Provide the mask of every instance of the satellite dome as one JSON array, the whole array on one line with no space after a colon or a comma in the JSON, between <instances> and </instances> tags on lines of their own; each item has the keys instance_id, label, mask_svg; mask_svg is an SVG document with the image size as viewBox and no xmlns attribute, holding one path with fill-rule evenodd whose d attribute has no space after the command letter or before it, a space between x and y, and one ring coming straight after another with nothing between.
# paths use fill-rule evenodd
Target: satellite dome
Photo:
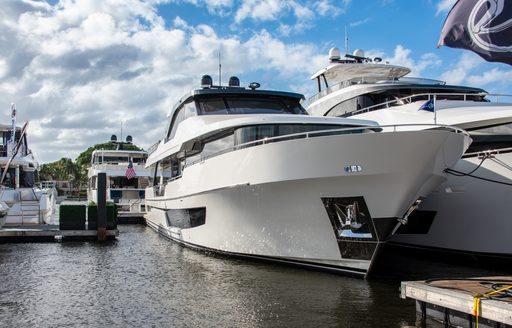
<instances>
[{"instance_id":1,"label":"satellite dome","mask_svg":"<svg viewBox=\"0 0 512 328\"><path fill-rule=\"evenodd\" d=\"M338 48L334 47L329 50L329 60L333 61L336 60L340 60L340 50Z\"/></svg>"},{"instance_id":2,"label":"satellite dome","mask_svg":"<svg viewBox=\"0 0 512 328\"><path fill-rule=\"evenodd\" d=\"M357 49L353 52L353 56L360 57L365 57L364 51L361 49Z\"/></svg>"}]
</instances>

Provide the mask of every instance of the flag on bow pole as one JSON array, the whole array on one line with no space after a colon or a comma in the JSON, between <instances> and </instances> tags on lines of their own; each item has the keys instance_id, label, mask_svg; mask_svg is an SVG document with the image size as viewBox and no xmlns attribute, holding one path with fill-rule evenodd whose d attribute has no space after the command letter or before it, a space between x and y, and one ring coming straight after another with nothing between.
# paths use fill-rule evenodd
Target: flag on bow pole
<instances>
[{"instance_id":1,"label":"flag on bow pole","mask_svg":"<svg viewBox=\"0 0 512 328\"><path fill-rule=\"evenodd\" d=\"M467 49L476 53L487 61L508 63L512 65L512 0L458 0L453 7L447 17L443 27L438 45L438 47L445 45L449 47Z\"/></svg>"}]
</instances>

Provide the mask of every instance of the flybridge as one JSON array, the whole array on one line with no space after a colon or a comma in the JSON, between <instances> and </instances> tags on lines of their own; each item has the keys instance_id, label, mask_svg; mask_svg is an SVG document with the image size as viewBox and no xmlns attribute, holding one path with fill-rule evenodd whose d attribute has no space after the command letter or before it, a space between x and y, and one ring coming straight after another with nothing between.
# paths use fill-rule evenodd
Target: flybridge
<instances>
[{"instance_id":1,"label":"flybridge","mask_svg":"<svg viewBox=\"0 0 512 328\"><path fill-rule=\"evenodd\" d=\"M332 48L329 52L329 56L330 64L316 73L311 78L312 80L317 79L320 84L320 78L322 78L327 86L327 80L331 80L337 82L350 80L355 78L368 77L393 78L399 78L408 74L412 71L406 67L391 65L388 63L381 64L382 60L380 57L370 58L365 56L364 51L360 49L355 50L353 55L348 54L344 55L346 59L341 59L339 49L337 48Z\"/></svg>"}]
</instances>

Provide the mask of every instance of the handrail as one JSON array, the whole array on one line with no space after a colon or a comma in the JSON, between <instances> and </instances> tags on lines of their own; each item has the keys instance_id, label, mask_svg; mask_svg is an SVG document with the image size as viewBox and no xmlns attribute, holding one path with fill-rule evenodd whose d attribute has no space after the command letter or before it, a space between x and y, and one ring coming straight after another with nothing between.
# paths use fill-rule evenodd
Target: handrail
<instances>
[{"instance_id":1,"label":"handrail","mask_svg":"<svg viewBox=\"0 0 512 328\"><path fill-rule=\"evenodd\" d=\"M147 152L148 154L148 156L152 153L157 149L160 142L160 140L159 140L153 144L149 147Z\"/></svg>"},{"instance_id":2,"label":"handrail","mask_svg":"<svg viewBox=\"0 0 512 328\"><path fill-rule=\"evenodd\" d=\"M464 153L462 157L462 158L478 156L478 157L487 156L491 156L503 153L507 153L512 152L512 147L508 147L506 148L492 149L475 151L468 153Z\"/></svg>"},{"instance_id":3,"label":"handrail","mask_svg":"<svg viewBox=\"0 0 512 328\"><path fill-rule=\"evenodd\" d=\"M462 129L454 126L438 124L430 124L426 123L424 124L402 124L380 125L361 126L348 128L332 129L304 132L259 139L230 147L224 149L204 157L203 156L199 159L189 163L185 162L184 168L204 161L207 159L218 156L222 154L238 150L244 148L255 146L259 144L264 144L292 139L309 139L309 138L327 134L334 135L347 134L354 131L367 131L363 133L377 132L374 130L382 130L386 128L392 128L393 132L399 131L399 128L406 127L424 127L425 129L444 129L453 131L455 133L462 133L469 137L469 133ZM181 177L182 175L171 178L168 182Z\"/></svg>"},{"instance_id":4,"label":"handrail","mask_svg":"<svg viewBox=\"0 0 512 328\"><path fill-rule=\"evenodd\" d=\"M426 101L433 99L438 102L438 96L459 96L463 98L461 100L451 99L441 99L443 100L466 101L468 97L498 97L495 99L499 100L499 97L512 97L512 95L502 94L491 94L484 92L478 93L425 93L415 94L400 98L398 98L370 106L347 113L351 115L350 116L372 111L373 110L382 109L382 107L391 107L390 105L398 104L403 105L403 103L412 103L414 98L427 97ZM496 103L500 103L498 100Z\"/></svg>"},{"instance_id":5,"label":"handrail","mask_svg":"<svg viewBox=\"0 0 512 328\"><path fill-rule=\"evenodd\" d=\"M427 99L436 98L439 96L462 96L464 101L466 101L466 97L471 96L496 97L495 103L501 103L499 98L508 97L512 98L512 94L496 94L485 92L472 93L470 92L462 92L458 93L454 92L448 92L444 93L440 92L438 93L419 93L400 98L398 98L360 109L356 111L350 112L354 114L359 113L366 112L373 108L396 103L408 100L418 97L430 97ZM355 79L343 81L329 87L308 98L307 103L311 104L315 101L335 91L337 91L355 84L365 83L363 78L359 81ZM397 84L403 82L399 80L386 80L386 83L393 84ZM411 80L416 78L407 78ZM429 80L427 79L419 79L422 80Z\"/></svg>"},{"instance_id":6,"label":"handrail","mask_svg":"<svg viewBox=\"0 0 512 328\"><path fill-rule=\"evenodd\" d=\"M439 80L430 79L426 78L404 77L400 78L395 78L387 76L375 75L371 76L358 77L342 81L332 85L312 96L308 99L309 103L317 100L333 92L350 86L356 84L377 84L381 83L394 84L407 84L436 85L445 85L446 82Z\"/></svg>"}]
</instances>

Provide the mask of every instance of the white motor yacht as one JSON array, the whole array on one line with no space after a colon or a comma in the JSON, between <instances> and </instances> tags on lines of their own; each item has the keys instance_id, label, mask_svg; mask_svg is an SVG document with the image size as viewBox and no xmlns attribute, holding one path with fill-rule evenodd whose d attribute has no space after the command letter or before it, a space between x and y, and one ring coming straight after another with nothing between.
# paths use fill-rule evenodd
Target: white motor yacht
<instances>
[{"instance_id":1,"label":"white motor yacht","mask_svg":"<svg viewBox=\"0 0 512 328\"><path fill-rule=\"evenodd\" d=\"M118 148L117 150L94 150L91 157L91 165L88 170L88 182L87 198L89 202L97 202L97 182L98 173L105 172L107 177L107 183L106 200L116 203L119 218L142 217L145 212L145 189L149 183L150 171L144 167L148 156L146 151L124 150ZM128 143L131 143L131 137L128 135ZM112 140L122 147L122 143Z\"/></svg>"},{"instance_id":2,"label":"white motor yacht","mask_svg":"<svg viewBox=\"0 0 512 328\"><path fill-rule=\"evenodd\" d=\"M474 141L461 160L448 172L448 179L431 193L410 217L408 225L401 227L391 240L394 244L413 247L436 252L440 251L462 253L483 258L512 257L512 243L509 239L509 233L512 229L512 221L508 218L512 210L512 204L508 198L512 185L512 104L503 102L504 96L494 96L479 88L451 85L441 81L407 77L409 68L382 63L379 58L369 59L359 50L341 59L339 49L333 48L330 52L330 64L312 76L318 87L318 93L309 100L308 113L319 116L349 117L374 120L381 124L444 124L456 126L469 132Z\"/></svg>"},{"instance_id":3,"label":"white motor yacht","mask_svg":"<svg viewBox=\"0 0 512 328\"><path fill-rule=\"evenodd\" d=\"M27 144L27 123L21 128L15 126L15 109L13 105L13 125L0 125L0 133L2 136L3 142L0 148L0 166L1 170L0 175L2 177L0 195L0 204L2 202L8 206L7 212L4 206L0 205L0 213L6 212L4 217L0 221L4 221L4 227L20 226L46 224L55 224L56 194L55 188L43 188L37 185L38 173L39 166Z\"/></svg>"},{"instance_id":4,"label":"white motor yacht","mask_svg":"<svg viewBox=\"0 0 512 328\"><path fill-rule=\"evenodd\" d=\"M421 198L445 180L444 170L456 163L469 144L471 140L464 131L455 128L436 126L432 130L415 129L410 126L394 126L389 132L371 121L308 116L301 104L302 95L286 92L259 90L259 83L251 83L248 88L240 87L238 78L232 76L228 86L213 86L211 77L203 76L201 89L194 90L184 96L171 111L165 136L152 147L146 164L152 171L152 184L146 189L147 225L174 241L190 247L229 255L296 265L362 276L368 273L379 250Z\"/></svg>"}]
</instances>

